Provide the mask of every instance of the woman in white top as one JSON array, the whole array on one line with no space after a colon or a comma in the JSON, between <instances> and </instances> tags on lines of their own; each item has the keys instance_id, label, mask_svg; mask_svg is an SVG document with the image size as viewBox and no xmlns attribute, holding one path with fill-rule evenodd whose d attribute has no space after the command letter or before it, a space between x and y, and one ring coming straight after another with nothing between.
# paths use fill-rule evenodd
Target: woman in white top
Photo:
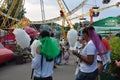
<instances>
[{"instance_id":1,"label":"woman in white top","mask_svg":"<svg viewBox=\"0 0 120 80\"><path fill-rule=\"evenodd\" d=\"M96 76L97 78L98 73L97 58L97 51L98 53L96 46L93 41L89 33L94 32L94 28L92 27L87 27L83 29L83 38L86 42L86 46L83 48L81 53L79 55L77 51L73 51L73 54L80 58L80 62L81 60L80 64L79 71L76 76L76 79L74 80L95 80Z\"/></svg>"}]
</instances>

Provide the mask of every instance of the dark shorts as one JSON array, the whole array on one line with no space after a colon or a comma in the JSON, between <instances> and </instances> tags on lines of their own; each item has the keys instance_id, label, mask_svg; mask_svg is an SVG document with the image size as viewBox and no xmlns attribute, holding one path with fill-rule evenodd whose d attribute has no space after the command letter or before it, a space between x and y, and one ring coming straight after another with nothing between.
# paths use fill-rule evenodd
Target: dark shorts
<instances>
[{"instance_id":1,"label":"dark shorts","mask_svg":"<svg viewBox=\"0 0 120 80\"><path fill-rule=\"evenodd\" d=\"M52 79L51 75L50 77L43 78L35 77L34 76L34 80L52 80Z\"/></svg>"},{"instance_id":2,"label":"dark shorts","mask_svg":"<svg viewBox=\"0 0 120 80\"><path fill-rule=\"evenodd\" d=\"M77 75L75 80L95 80L98 74L98 70L97 68L94 72L88 73L81 72L80 69Z\"/></svg>"}]
</instances>

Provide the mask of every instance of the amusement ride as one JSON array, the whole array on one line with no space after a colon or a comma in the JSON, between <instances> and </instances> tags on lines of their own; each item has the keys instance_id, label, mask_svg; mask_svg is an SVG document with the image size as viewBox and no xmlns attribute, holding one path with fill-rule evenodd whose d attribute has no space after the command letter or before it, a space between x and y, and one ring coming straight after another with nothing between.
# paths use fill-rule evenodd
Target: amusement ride
<instances>
[{"instance_id":1,"label":"amusement ride","mask_svg":"<svg viewBox=\"0 0 120 80\"><path fill-rule=\"evenodd\" d=\"M58 21L63 20L62 22L62 26L66 25L65 24L65 20L66 21L70 28L74 28L71 21L74 19L75 19L79 18L80 20L80 24L81 26L81 21L84 20L86 20L85 16L86 18L86 16L90 16L90 23L91 25L93 21L93 17L95 17L99 16L100 11L102 11L116 6L119 7L120 3L120 2L118 2L116 3L102 8L97 6L96 4L91 8L90 8L88 12L84 13L83 12L83 7L88 4L87 3L88 0L84 0L77 6L71 10L68 9L67 5L64 0L57 0L59 6L61 10L60 11L60 16L50 19L46 20L45 17L44 2L44 0L40 0L41 13L42 19L41 21L31 21L27 18L26 17L22 17L18 18L18 16L23 9L25 2L25 0L19 0L21 1L15 0L0 0L0 13L1 17L0 22L1 22L0 27L1 25L0 29L5 30L3 29L9 28L13 28L20 27L18 28L25 26L29 26L31 24L42 24L54 22ZM82 12L82 14L72 17L69 16L73 15L76 12L80 10L82 8L81 14ZM110 0L102 0L102 3L105 4L109 4ZM9 5L7 4L11 3L11 5ZM67 9L68 11L65 10Z\"/></svg>"},{"instance_id":2,"label":"amusement ride","mask_svg":"<svg viewBox=\"0 0 120 80\"><path fill-rule=\"evenodd\" d=\"M17 18L18 15L23 8L24 4L25 4L25 0L21 0L19 1L15 0L1 0L0 3L1 4L0 9L0 13L3 17L2 24L1 23L1 28L5 26L7 23L9 18L10 19L13 21L8 25L11 26L15 25L15 24L20 22L22 18L20 19ZM61 8L60 13L62 12L64 15L65 20L67 16L68 17L70 16L80 9L84 7L82 6L85 6L88 0L84 0L77 6L73 9L69 11L65 11L65 6L64 8L65 2L64 0L57 0L58 4L60 7ZM92 16L90 15L94 12L92 11L97 12L98 12L111 8L116 6L119 7L120 3L120 2L117 2L117 3L101 8L102 7L97 8L96 6L93 6L88 12L81 15L79 15L75 16L70 19L67 18L68 21L78 18L80 18L82 16L89 16L94 17L94 15ZM51 19L45 20L45 23L55 22L60 20L64 17L60 15L61 16L56 17ZM42 17L44 16L45 18L44 5L44 0L40 0L41 9ZM42 21L30 21L30 24L41 24L44 22ZM10 2L11 1L11 5L10 6L8 11L7 9L7 13L3 13L5 12L3 11ZM111 0L103 0L103 4L108 4L110 1ZM11 14L13 14L12 12L15 8L16 4L18 5L16 10L14 11L14 15ZM20 3L17 3L18 2Z\"/></svg>"},{"instance_id":3,"label":"amusement ride","mask_svg":"<svg viewBox=\"0 0 120 80\"><path fill-rule=\"evenodd\" d=\"M68 7L68 6L65 1L66 0L56 0L60 9L58 14L61 14L58 16L50 19L46 19L45 12L44 0L38 0L40 1L40 5L41 13L42 20L38 21L31 21L27 16L26 18L24 14L26 13L24 8L25 2L25 0L0 0L0 64L7 62L13 59L14 55L16 58L15 57L16 64L21 63L19 64L26 62L26 59L30 57L28 56L31 54L25 54L22 52L27 50L26 49L30 48L31 43L33 42L30 42L34 40L38 37L39 31L36 30L38 29L33 28L33 25L37 25L38 23L40 28L42 24L43 25L48 25L48 23L56 23L57 21L61 21L61 27L62 39L64 39L64 41L68 41L70 46L70 50L75 50L74 48L78 38L78 35L79 31L86 27L87 27L86 22L87 21L86 18L88 16L90 18L89 23L91 26L93 23L94 18L99 16L101 11L103 11L107 9L115 7L119 8L120 4L120 2L115 3L115 4L108 5L106 4L109 4L111 0L99 0L99 1L108 6L104 7L101 7L96 4L96 2L97 0L93 0L95 3L94 5L91 5L87 3L90 0L81 0L80 4L79 4L74 8L70 10ZM75 19L79 19L79 26L78 24L79 30L76 30L73 25L71 21ZM84 12L84 6L87 6L85 5L90 5L89 10L86 11L88 12ZM67 27L69 27L69 29L67 32L65 29L65 25L67 22ZM76 12L79 11L81 10L80 9L83 11L79 12L83 14L76 15ZM18 52L16 53L14 52L18 50ZM49 50L51 48L51 44L50 46ZM22 54L22 55L19 54L23 53ZM52 31L51 29L51 31L50 34ZM53 39L54 41L54 38Z\"/></svg>"},{"instance_id":4,"label":"amusement ride","mask_svg":"<svg viewBox=\"0 0 120 80\"><path fill-rule=\"evenodd\" d=\"M71 10L69 10L69 9L65 1L66 0L56 0L58 3L59 8L60 6L60 10L58 14L60 14L60 16L50 19L46 20L45 15L44 4L44 0L40 0L41 13L42 19L41 21L34 21L28 20L30 19L24 16L20 16L21 13L21 15L25 13L24 10L25 0L0 0L0 31L8 31L8 29L12 29L19 28L24 29L24 27L29 26L33 24L45 24L54 22L62 20L62 30L65 39L66 33L65 35L64 25L65 27L65 22L67 22L67 24L70 28L74 30L74 25L73 27L72 20L74 19L78 19L76 18L80 19L80 26L82 20L86 20L86 18L84 17L89 16L90 18L90 24L94 23L93 22L93 18L96 17L98 17L100 12L107 9L118 6L119 8L120 2L118 2L114 4L104 7L101 7L103 8L97 6L96 4L85 13L85 11L83 14L83 9L85 5L87 5L88 0L82 0L82 2L74 8ZM82 9L82 14L74 16L75 17L71 17L71 15L75 14L75 12L80 11L78 10ZM110 4L108 3L112 0L102 0L100 1L104 4Z\"/></svg>"}]
</instances>

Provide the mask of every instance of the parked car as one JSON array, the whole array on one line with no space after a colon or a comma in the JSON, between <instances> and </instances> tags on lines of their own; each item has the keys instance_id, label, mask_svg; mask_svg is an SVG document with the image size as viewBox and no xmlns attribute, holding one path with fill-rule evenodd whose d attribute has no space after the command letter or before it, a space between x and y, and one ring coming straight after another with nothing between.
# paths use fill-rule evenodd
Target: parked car
<instances>
[{"instance_id":1,"label":"parked car","mask_svg":"<svg viewBox=\"0 0 120 80\"><path fill-rule=\"evenodd\" d=\"M5 63L12 59L14 56L14 52L12 50L5 48L0 42L0 64Z\"/></svg>"}]
</instances>

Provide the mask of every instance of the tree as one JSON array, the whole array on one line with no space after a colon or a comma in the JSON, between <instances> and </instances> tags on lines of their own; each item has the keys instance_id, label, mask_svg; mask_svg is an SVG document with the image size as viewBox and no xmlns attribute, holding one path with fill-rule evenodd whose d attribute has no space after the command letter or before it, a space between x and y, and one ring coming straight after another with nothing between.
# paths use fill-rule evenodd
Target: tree
<instances>
[{"instance_id":1,"label":"tree","mask_svg":"<svg viewBox=\"0 0 120 80\"><path fill-rule=\"evenodd\" d=\"M79 28L79 23L76 23L75 22L74 27L77 31L78 26Z\"/></svg>"},{"instance_id":2,"label":"tree","mask_svg":"<svg viewBox=\"0 0 120 80\"><path fill-rule=\"evenodd\" d=\"M120 15L116 16L119 18L120 18Z\"/></svg>"},{"instance_id":3,"label":"tree","mask_svg":"<svg viewBox=\"0 0 120 80\"><path fill-rule=\"evenodd\" d=\"M20 8L19 13L17 17L19 19L24 18L26 16L24 15L26 12L24 7L23 9L24 4L22 4L22 6ZM18 8L20 3L19 2L21 1L17 0L17 2L11 14L11 15L13 18L15 14L17 9ZM7 6L8 11L9 10L12 4L13 0L9 0Z\"/></svg>"},{"instance_id":4,"label":"tree","mask_svg":"<svg viewBox=\"0 0 120 80\"><path fill-rule=\"evenodd\" d=\"M120 68L115 65L114 62L116 60L120 60L120 47L119 49L120 43L120 38L118 37L114 37L110 38L109 42L111 46L112 52L111 59L112 63L110 64L109 65L108 70L115 75L118 80L120 80L120 75L119 77L120 73Z\"/></svg>"},{"instance_id":5,"label":"tree","mask_svg":"<svg viewBox=\"0 0 120 80\"><path fill-rule=\"evenodd\" d=\"M17 13L19 13L16 17L17 19L21 19L25 17L24 13L25 14L26 13L25 8L23 8L24 3L23 5L22 3L22 7L21 5L19 12ZM7 5L5 9L3 9L3 13L7 14L10 9L10 8L12 4L13 0L8 0ZM14 18L14 16L16 12L20 1L18 0L17 1L17 2L14 8L13 9L13 10L10 15L10 16ZM8 29L9 28L12 21L12 19L8 19L8 20L5 25ZM0 18L0 25L2 25L3 21L5 18L5 16L1 15ZM3 17L4 17L4 18L3 19Z\"/></svg>"}]
</instances>

